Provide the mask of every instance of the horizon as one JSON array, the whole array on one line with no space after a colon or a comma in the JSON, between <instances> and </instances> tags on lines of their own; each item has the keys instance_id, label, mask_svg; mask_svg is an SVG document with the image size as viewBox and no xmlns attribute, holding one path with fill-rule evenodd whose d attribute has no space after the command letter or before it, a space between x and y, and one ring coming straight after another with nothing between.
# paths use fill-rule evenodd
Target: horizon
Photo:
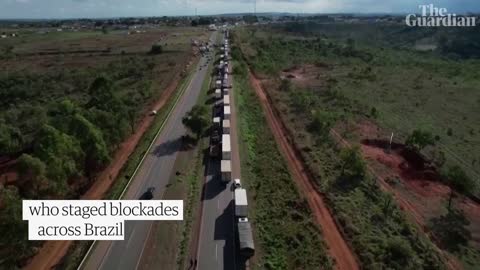
<instances>
[{"instance_id":1,"label":"horizon","mask_svg":"<svg viewBox=\"0 0 480 270\"><path fill-rule=\"evenodd\" d=\"M218 16L225 16L239 14L265 14L280 13L310 15L346 14L375 15L399 15L419 12L418 5L423 4L433 4L438 7L447 8L450 13L462 14L471 13L480 13L480 3L475 0L432 0L428 3L416 0L387 0L379 4L374 0L341 0L334 3L325 1L305 0L260 0L256 1L250 0L227 1L220 0L141 0L140 4L133 0L105 0L99 1L85 0L7 0L0 4L0 20L57 20L80 19L103 19L141 17L165 17Z\"/></svg>"}]
</instances>

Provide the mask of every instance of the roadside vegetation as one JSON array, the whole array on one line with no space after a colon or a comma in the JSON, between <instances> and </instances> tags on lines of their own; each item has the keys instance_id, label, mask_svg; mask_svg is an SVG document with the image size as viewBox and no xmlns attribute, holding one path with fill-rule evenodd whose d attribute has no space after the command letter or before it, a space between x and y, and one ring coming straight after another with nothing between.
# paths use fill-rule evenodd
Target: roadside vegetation
<instances>
[{"instance_id":1,"label":"roadside vegetation","mask_svg":"<svg viewBox=\"0 0 480 270\"><path fill-rule=\"evenodd\" d=\"M234 61L234 93L239 115L240 143L241 151L243 182L250 192L250 210L252 214L257 251L252 265L252 269L332 269L334 264L327 254L327 249L322 239L321 233L313 221L311 212L305 199L299 194L286 166L285 162L279 152L265 119L259 102L254 92L249 86L247 66L242 62Z\"/></svg>"},{"instance_id":2,"label":"roadside vegetation","mask_svg":"<svg viewBox=\"0 0 480 270\"><path fill-rule=\"evenodd\" d=\"M271 27L235 30L233 54L238 59L244 57L269 95L274 106L291 133L292 141L298 149L317 181L319 190L325 193L338 222L364 267L368 269L443 269L447 261L421 230L427 227L437 246L458 258L466 269L475 269L478 265L479 252L476 243L472 242L471 233L478 231L479 224L474 225L475 215L465 213L459 202L453 211L447 210L448 201L445 197L426 217L422 216L420 226L412 225L409 210L400 209L395 196L385 190L385 184L367 169L372 160L364 161L363 142L367 135L359 133L358 124L365 121L374 122L379 127L395 133L395 139L415 156L423 157L428 168L439 174L438 180L467 196L478 196L478 183L472 180L478 172L476 152L478 136L473 123L480 121L476 110L480 97L474 87L478 84L478 60L459 61L440 56L441 52L430 53L416 52L406 44L395 46L376 40L368 43L360 27L339 25L340 31L334 31L330 25L317 25L315 29L298 23ZM375 132L372 139L388 141L390 134L380 139ZM332 136L331 129L339 132ZM379 40L385 32L377 34Z\"/></svg>"},{"instance_id":3,"label":"roadside vegetation","mask_svg":"<svg viewBox=\"0 0 480 270\"><path fill-rule=\"evenodd\" d=\"M9 57L0 57L0 104L3 108L0 112L0 211L2 232L11 232L0 237L0 247L11 247L12 243L17 243L16 252L12 253L10 248L1 248L2 259L0 265L7 268L13 268L23 265L40 247L41 241L28 242L26 231L14 228L26 228L26 224L21 219L21 199L78 199L95 181L98 175L109 163L121 144L134 132L140 120L149 114L147 108L172 81L175 75L183 72L191 53L190 39L180 36L175 38L177 45L162 46L162 53L149 55L149 48L136 45L143 39L151 45L155 33L136 36L136 42L117 33L93 34L77 33L66 36L53 34L40 39L33 38L34 34L24 36L15 43L9 44ZM117 48L93 50L90 46L107 47L112 40L117 40ZM158 113L157 118L165 117L164 110ZM119 195L114 190L109 197ZM59 38L64 42L56 47ZM168 36L163 32L162 37Z\"/></svg>"}]
</instances>

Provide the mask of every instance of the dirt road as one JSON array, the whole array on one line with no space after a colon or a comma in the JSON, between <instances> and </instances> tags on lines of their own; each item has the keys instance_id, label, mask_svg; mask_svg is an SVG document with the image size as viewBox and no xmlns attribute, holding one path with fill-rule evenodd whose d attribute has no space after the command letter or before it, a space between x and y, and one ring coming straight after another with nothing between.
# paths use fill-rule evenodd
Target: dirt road
<instances>
[{"instance_id":1,"label":"dirt road","mask_svg":"<svg viewBox=\"0 0 480 270\"><path fill-rule=\"evenodd\" d=\"M336 269L347 270L359 269L357 259L344 239L327 207L321 194L315 188L312 181L307 173L304 165L294 148L289 141L288 134L281 121L276 115L270 102L259 81L255 78L253 74L250 74L250 81L261 102L268 123L271 129L275 139L281 151L286 159L291 173L301 192L304 194L313 213L315 221L320 225L324 239L329 249L330 255L335 259L336 265Z\"/></svg>"}]
</instances>

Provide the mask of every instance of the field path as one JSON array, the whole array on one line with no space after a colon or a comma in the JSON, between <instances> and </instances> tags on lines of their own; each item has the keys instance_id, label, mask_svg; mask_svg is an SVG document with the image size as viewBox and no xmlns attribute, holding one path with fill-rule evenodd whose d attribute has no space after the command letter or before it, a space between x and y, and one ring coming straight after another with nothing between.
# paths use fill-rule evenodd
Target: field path
<instances>
[{"instance_id":1,"label":"field path","mask_svg":"<svg viewBox=\"0 0 480 270\"><path fill-rule=\"evenodd\" d=\"M329 253L335 260L335 265L336 269L345 270L354 270L360 268L356 258L341 233L327 207L325 204L322 194L316 190L313 181L307 173L307 170L293 145L290 143L288 134L281 121L275 113L271 104L258 79L250 72L250 82L261 102L268 123L271 129L275 139L280 149L287 161L288 166L292 175L300 190L304 194L313 213L316 223L320 225L323 237L329 249Z\"/></svg>"}]
</instances>

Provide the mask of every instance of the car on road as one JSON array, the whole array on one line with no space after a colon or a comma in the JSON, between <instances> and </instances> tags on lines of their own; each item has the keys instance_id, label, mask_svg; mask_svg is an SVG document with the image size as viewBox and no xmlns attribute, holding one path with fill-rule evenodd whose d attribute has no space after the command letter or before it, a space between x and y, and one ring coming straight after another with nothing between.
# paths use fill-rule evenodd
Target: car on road
<instances>
[{"instance_id":1,"label":"car on road","mask_svg":"<svg viewBox=\"0 0 480 270\"><path fill-rule=\"evenodd\" d=\"M149 200L153 199L154 196L153 193L155 189L154 187L149 187L146 192L143 193L139 199L140 200Z\"/></svg>"},{"instance_id":2,"label":"car on road","mask_svg":"<svg viewBox=\"0 0 480 270\"><path fill-rule=\"evenodd\" d=\"M242 186L241 187L241 183L240 179L236 178L235 180L234 178L234 188L236 189L237 188L241 188Z\"/></svg>"},{"instance_id":3,"label":"car on road","mask_svg":"<svg viewBox=\"0 0 480 270\"><path fill-rule=\"evenodd\" d=\"M248 222L248 218L246 217L242 217L238 219L239 224L240 223L244 222Z\"/></svg>"}]
</instances>

